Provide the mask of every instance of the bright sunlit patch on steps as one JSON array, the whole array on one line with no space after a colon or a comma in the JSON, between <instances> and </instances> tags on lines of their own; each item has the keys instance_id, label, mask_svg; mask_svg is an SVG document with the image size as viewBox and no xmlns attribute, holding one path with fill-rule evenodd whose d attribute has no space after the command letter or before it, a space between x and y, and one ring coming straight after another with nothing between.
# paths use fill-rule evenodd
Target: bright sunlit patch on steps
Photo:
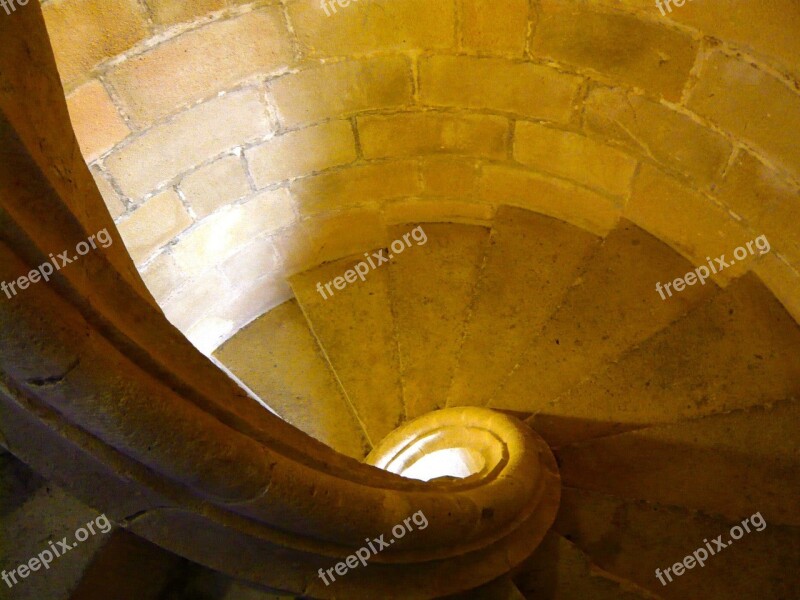
<instances>
[{"instance_id":1,"label":"bright sunlit patch on steps","mask_svg":"<svg viewBox=\"0 0 800 600\"><path fill-rule=\"evenodd\" d=\"M428 481L441 477L465 478L482 471L485 465L485 461L479 453L466 449L454 449L450 448L436 451L423 457L399 474L408 478Z\"/></svg>"}]
</instances>

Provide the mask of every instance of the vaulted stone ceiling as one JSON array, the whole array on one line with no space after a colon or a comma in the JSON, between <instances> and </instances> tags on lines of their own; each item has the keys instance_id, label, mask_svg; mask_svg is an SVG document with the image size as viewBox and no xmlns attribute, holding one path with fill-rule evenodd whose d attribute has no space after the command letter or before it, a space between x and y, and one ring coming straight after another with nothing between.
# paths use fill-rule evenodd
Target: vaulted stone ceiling
<instances>
[{"instance_id":1,"label":"vaulted stone ceiling","mask_svg":"<svg viewBox=\"0 0 800 600\"><path fill-rule=\"evenodd\" d=\"M310 266L384 244L388 225L418 220L487 223L500 203L553 215L596 233L606 233L622 215L662 239L698 265L764 233L774 251L721 274L733 278L752 268L795 315L800 318L800 153L796 139L800 124L800 9L794 0L690 2L663 14L651 0L411 0L361 1L327 10L314 0L247 2L232 0L48 0L43 8L79 142L117 226L149 289L172 322L206 353L291 294L284 277Z\"/></svg>"}]
</instances>

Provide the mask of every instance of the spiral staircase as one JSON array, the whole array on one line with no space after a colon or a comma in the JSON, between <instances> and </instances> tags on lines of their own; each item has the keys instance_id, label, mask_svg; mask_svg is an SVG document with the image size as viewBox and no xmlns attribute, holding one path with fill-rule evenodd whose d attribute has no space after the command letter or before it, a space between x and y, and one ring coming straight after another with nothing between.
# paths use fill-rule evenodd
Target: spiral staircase
<instances>
[{"instance_id":1,"label":"spiral staircase","mask_svg":"<svg viewBox=\"0 0 800 600\"><path fill-rule=\"evenodd\" d=\"M531 598L794 598L800 591L791 568L800 558L797 534L798 447L795 432L800 422L797 392L800 387L800 328L757 278L745 275L724 289L712 283L691 287L663 302L654 283L668 281L694 268L681 255L631 223L622 222L603 239L554 218L511 207L500 207L492 227L434 223L398 225L389 233L397 239L418 225L427 233L427 243L409 248L359 281L324 299L317 288L365 259L361 255L321 265L291 279L295 298L256 320L224 345L215 355L254 391L272 399L271 407L283 418L342 453L360 458L400 424L436 410L465 406L489 407L521 418L548 441L558 459L563 485L561 505L554 528L534 555L513 577L519 595ZM653 572L670 565L758 510L770 525L706 567L662 587Z\"/></svg>"},{"instance_id":2,"label":"spiral staircase","mask_svg":"<svg viewBox=\"0 0 800 600\"><path fill-rule=\"evenodd\" d=\"M795 36L789 35L800 14L791 0L729 6L689 4L663 18L640 0L362 1L328 18L312 0L112 0L45 0L0 16L0 281L11 281L104 228L116 242L0 304L0 568L7 572L103 511L116 526L12 588L0 583L0 598L61 600L487 599L800 599L800 361L799 184L795 131L800 123ZM663 299L655 288L764 233L772 250ZM756 513L767 523L665 585L656 576ZM335 565L418 512L427 523L342 576ZM358 280L345 274L375 253L389 257ZM317 574L333 568L338 577L330 584Z\"/></svg>"},{"instance_id":3,"label":"spiral staircase","mask_svg":"<svg viewBox=\"0 0 800 600\"><path fill-rule=\"evenodd\" d=\"M663 302L653 286L693 267L672 249L634 225L624 221L602 238L556 219L513 207L501 207L491 228L453 223L403 224L389 232L396 240L416 226L424 229L427 238L326 299L318 291L316 282L329 282L364 259L359 255L320 265L290 279L295 297L259 318L220 348L215 357L269 404L279 416L340 453L375 464L392 448L423 437L426 417L441 432L444 414L484 406L522 420L546 440L557 458L562 483L558 516L534 553L505 575L458 598L769 598L798 598L798 452L797 448L800 328L756 277L745 276L722 288L710 282ZM123 581L140 598L278 598L269 592L233 585L223 576L118 532L112 541L93 550L93 561L78 567L76 598L90 598ZM671 565L758 510L768 526L745 537L698 569L662 587L654 571ZM479 426L485 414L459 421L445 448L475 447L475 434L464 435L464 425ZM87 511L68 496L47 491L71 518ZM31 511L42 482L26 486L16 511ZM428 466L427 480L447 475L459 458ZM154 573L147 586L121 573L132 565ZM330 597L371 598L376 593L350 589L339 595L333 585ZM407 589L383 590L381 597L429 597ZM392 251L388 248L367 248L368 253Z\"/></svg>"}]
</instances>

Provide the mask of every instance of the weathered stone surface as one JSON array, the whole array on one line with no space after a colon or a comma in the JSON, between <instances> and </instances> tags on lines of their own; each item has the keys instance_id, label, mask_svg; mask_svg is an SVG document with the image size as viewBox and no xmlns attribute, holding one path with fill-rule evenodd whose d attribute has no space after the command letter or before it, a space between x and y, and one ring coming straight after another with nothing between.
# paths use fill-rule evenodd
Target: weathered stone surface
<instances>
[{"instance_id":1,"label":"weathered stone surface","mask_svg":"<svg viewBox=\"0 0 800 600\"><path fill-rule=\"evenodd\" d=\"M475 197L479 178L479 166L477 161L459 157L447 156L428 156L421 161L420 169L424 187L423 192L427 196L453 197L465 199ZM407 222L414 222L413 218Z\"/></svg>"},{"instance_id":2,"label":"weathered stone surface","mask_svg":"<svg viewBox=\"0 0 800 600\"><path fill-rule=\"evenodd\" d=\"M692 91L688 104L689 108L706 117L737 136L754 144L796 176L800 173L800 152L797 145L796 133L800 128L800 96L795 89L745 60L716 52L709 57L704 64L697 84Z\"/></svg>"},{"instance_id":3,"label":"weathered stone surface","mask_svg":"<svg viewBox=\"0 0 800 600\"><path fill-rule=\"evenodd\" d=\"M113 597L117 600L154 600L167 590L172 594L176 593L181 583L178 573L186 563L178 556L170 553L139 537L120 529L115 531L105 542L86 569L70 600L94 600L98 598Z\"/></svg>"},{"instance_id":4,"label":"weathered stone surface","mask_svg":"<svg viewBox=\"0 0 800 600\"><path fill-rule=\"evenodd\" d=\"M706 2L686 1L681 7L675 4L665 5L663 18L653 0L589 0L596 4L615 7L622 5L653 16L691 27L709 36L730 42L769 60L777 65L793 68L795 73L800 73L800 39L791 33L800 29L800 14L793 0L775 0L771 2L751 3Z\"/></svg>"},{"instance_id":5,"label":"weathered stone surface","mask_svg":"<svg viewBox=\"0 0 800 600\"><path fill-rule=\"evenodd\" d=\"M187 175L180 183L180 189L197 217L202 218L212 213L219 208L250 194L251 190L242 160L237 155L228 155Z\"/></svg>"},{"instance_id":6,"label":"weathered stone surface","mask_svg":"<svg viewBox=\"0 0 800 600\"><path fill-rule=\"evenodd\" d=\"M289 127L317 122L327 118L348 116L366 109L401 107L411 102L412 88L409 63L404 56L386 56L367 59L321 64L279 78L269 83L269 89L278 107L278 112L284 126Z\"/></svg>"},{"instance_id":7,"label":"weathered stone surface","mask_svg":"<svg viewBox=\"0 0 800 600\"><path fill-rule=\"evenodd\" d=\"M376 269L371 269L366 257L361 255L327 263L291 278L292 288L314 334L360 418L369 439L373 445L378 443L406 418L400 375L400 367L389 283L389 265L380 265L373 259ZM364 278L363 282L353 269L358 263ZM371 259L374 249L367 251Z\"/></svg>"},{"instance_id":8,"label":"weathered stone surface","mask_svg":"<svg viewBox=\"0 0 800 600\"><path fill-rule=\"evenodd\" d=\"M775 298L752 275L735 282L712 299L666 329L624 355L605 372L589 379L543 409L534 421L534 426L552 444L558 445L613 431L619 426L638 427L653 423L674 422L784 400L800 389L800 365L796 359L800 350L800 329ZM606 430L598 423L601 419L608 424Z\"/></svg>"},{"instance_id":9,"label":"weathered stone surface","mask_svg":"<svg viewBox=\"0 0 800 600\"><path fill-rule=\"evenodd\" d=\"M346 455L361 458L368 452L368 446L361 427L310 329L301 310L295 301L289 301L274 309L244 329L215 353L216 357L240 378L274 410L290 423Z\"/></svg>"},{"instance_id":10,"label":"weathered stone surface","mask_svg":"<svg viewBox=\"0 0 800 600\"><path fill-rule=\"evenodd\" d=\"M384 206L385 221L388 225L415 222L425 223L430 222L459 223L490 226L495 213L495 208L491 205L473 202L466 202L458 199L442 198L432 198L428 199L416 199L393 201Z\"/></svg>"},{"instance_id":11,"label":"weathered stone surface","mask_svg":"<svg viewBox=\"0 0 800 600\"><path fill-rule=\"evenodd\" d=\"M70 118L82 151L87 163L92 161L126 137L130 132L129 128L115 106L104 86L98 80L93 80L74 91L67 99L67 104L70 114Z\"/></svg>"},{"instance_id":12,"label":"weathered stone surface","mask_svg":"<svg viewBox=\"0 0 800 600\"><path fill-rule=\"evenodd\" d=\"M119 230L127 248L136 263L142 263L164 245L192 224L192 220L177 194L172 190L167 190L151 198L141 205L119 224Z\"/></svg>"},{"instance_id":13,"label":"weathered stone surface","mask_svg":"<svg viewBox=\"0 0 800 600\"><path fill-rule=\"evenodd\" d=\"M514 142L514 158L523 164L616 196L626 196L637 164L635 159L623 152L578 134L545 127L536 123L517 121Z\"/></svg>"},{"instance_id":14,"label":"weathered stone surface","mask_svg":"<svg viewBox=\"0 0 800 600\"><path fill-rule=\"evenodd\" d=\"M662 425L563 447L557 451L564 485L607 493L620 497L640 499L667 505L687 507L741 521L757 509L771 525L800 526L800 516L797 512L797 499L800 492L800 444L794 434L800 426L800 403L795 399L771 405L755 407L674 424Z\"/></svg>"},{"instance_id":15,"label":"weathered stone surface","mask_svg":"<svg viewBox=\"0 0 800 600\"><path fill-rule=\"evenodd\" d=\"M492 159L506 159L509 124L506 118L487 115L457 115L435 112L414 112L380 116L367 116L358 118L359 137L364 157L370 159L400 156L410 156L446 152Z\"/></svg>"},{"instance_id":16,"label":"weathered stone surface","mask_svg":"<svg viewBox=\"0 0 800 600\"><path fill-rule=\"evenodd\" d=\"M655 290L656 282L670 280L691 270L691 265L667 245L629 222L622 222L619 227L608 235L599 249L585 265L575 285L569 289L559 307L518 362L518 366L491 398L490 406L536 413L563 392L598 370L630 348L666 327L715 293L710 286L691 286L664 302Z\"/></svg>"},{"instance_id":17,"label":"weathered stone surface","mask_svg":"<svg viewBox=\"0 0 800 600\"><path fill-rule=\"evenodd\" d=\"M422 58L419 66L420 78L420 99L423 104L435 106L448 106L494 110L519 114L528 118L549 120L563 123L568 121L572 112L572 103L583 78L562 73L554 69L531 63L523 63L491 58L478 58L466 56L432 56Z\"/></svg>"},{"instance_id":18,"label":"weathered stone surface","mask_svg":"<svg viewBox=\"0 0 800 600\"><path fill-rule=\"evenodd\" d=\"M62 80L68 89L87 76L96 65L128 49L147 35L146 11L136 0L58 0L45 4L42 9Z\"/></svg>"},{"instance_id":19,"label":"weathered stone surface","mask_svg":"<svg viewBox=\"0 0 800 600\"><path fill-rule=\"evenodd\" d=\"M735 249L756 237L740 223L734 220L711 199L695 191L647 164L643 164L634 181L632 196L625 208L625 217L657 237L664 240L690 259L696 265L706 264L711 259L725 255L731 256ZM744 262L729 267L711 276L714 280L725 283L745 272L748 265ZM663 282L683 274L677 272L670 277L666 275Z\"/></svg>"},{"instance_id":20,"label":"weathered stone surface","mask_svg":"<svg viewBox=\"0 0 800 600\"><path fill-rule=\"evenodd\" d=\"M388 252L393 261L390 267L392 278L392 303L396 321L405 402L408 416L412 418L446 406L447 393L456 363L466 320L487 246L489 232L486 228L451 224L422 224L418 230L412 224L393 226L389 232L393 242ZM403 236L408 236L409 247L402 240ZM402 246L406 248L400 252L395 251ZM413 228L415 238L410 237Z\"/></svg>"},{"instance_id":21,"label":"weathered stone surface","mask_svg":"<svg viewBox=\"0 0 800 600\"><path fill-rule=\"evenodd\" d=\"M617 576L625 578L668 600L683 600L694 597L721 600L763 596L765 591L777 598L795 596L798 590L795 572L800 560L800 543L796 528L784 527L765 520L766 526L760 532L750 523L751 531L738 540L731 540L730 529L741 522L715 518L684 509L649 504L566 487L562 496L561 510L554 529L589 555L594 563ZM699 548L706 548L705 539L716 553L709 556L702 568L696 563L679 576L672 575L672 583L664 575L665 586L655 576L655 569L666 570ZM730 546L717 550L713 541L718 535L723 543L734 542ZM752 504L750 515L759 512L760 507ZM729 485L722 477L717 485Z\"/></svg>"},{"instance_id":22,"label":"weathered stone surface","mask_svg":"<svg viewBox=\"0 0 800 600\"><path fill-rule=\"evenodd\" d=\"M350 163L357 159L354 136L351 122L347 120L334 120L323 124L285 133L249 150L246 154L247 159L255 184L260 188L285 180L300 177L318 171Z\"/></svg>"},{"instance_id":23,"label":"weathered stone surface","mask_svg":"<svg viewBox=\"0 0 800 600\"><path fill-rule=\"evenodd\" d=\"M656 600L657 596L630 582L614 576L593 564L588 556L573 544L558 534L550 532L531 558L523 566L521 574L516 578L518 588L532 600L538 598L547 598L551 600L635 600L645 599Z\"/></svg>"},{"instance_id":24,"label":"weathered stone surface","mask_svg":"<svg viewBox=\"0 0 800 600\"><path fill-rule=\"evenodd\" d=\"M147 4L156 24L166 26L182 21L189 21L213 11L218 11L227 8L233 8L238 5L247 4L249 0L194 0L190 3L176 3L171 0L148 0Z\"/></svg>"},{"instance_id":25,"label":"weathered stone surface","mask_svg":"<svg viewBox=\"0 0 800 600\"><path fill-rule=\"evenodd\" d=\"M489 0L468 0L461 3L462 44L464 48L482 53L499 54L506 54L514 56L522 56L525 50L530 14L530 6L526 0L511 0L500 3Z\"/></svg>"},{"instance_id":26,"label":"weathered stone surface","mask_svg":"<svg viewBox=\"0 0 800 600\"><path fill-rule=\"evenodd\" d=\"M718 199L748 223L751 229L760 235L766 235L771 242L777 244L773 252L779 252L788 259L791 265L800 268L800 240L795 234L797 224L800 219L800 188L789 183L773 170L747 152L742 151L727 173L724 181L718 191Z\"/></svg>"},{"instance_id":27,"label":"weathered stone surface","mask_svg":"<svg viewBox=\"0 0 800 600\"><path fill-rule=\"evenodd\" d=\"M289 187L302 215L311 215L346 207L375 206L378 201L394 198L401 198L417 195L421 189L418 173L419 168L417 162L409 160L379 162L344 168L293 181Z\"/></svg>"},{"instance_id":28,"label":"weathered stone surface","mask_svg":"<svg viewBox=\"0 0 800 600\"><path fill-rule=\"evenodd\" d=\"M257 238L242 246L238 252L226 260L219 268L230 282L245 283L255 281L265 276L278 274L280 262L274 243L268 234Z\"/></svg>"},{"instance_id":29,"label":"weathered stone surface","mask_svg":"<svg viewBox=\"0 0 800 600\"><path fill-rule=\"evenodd\" d=\"M95 167L90 170L93 177L112 219L116 219L126 212L127 207L120 196L113 187L99 168Z\"/></svg>"},{"instance_id":30,"label":"weathered stone surface","mask_svg":"<svg viewBox=\"0 0 800 600\"><path fill-rule=\"evenodd\" d=\"M797 322L800 322L800 276L799 272L773 254L765 256L753 266L753 272L766 284Z\"/></svg>"},{"instance_id":31,"label":"weathered stone surface","mask_svg":"<svg viewBox=\"0 0 800 600\"><path fill-rule=\"evenodd\" d=\"M621 88L608 88L600 87L593 90L587 98L585 108L585 121L587 130L594 134L618 142L630 151L655 161L663 166L681 172L701 186L707 187L721 176L732 151L731 143L723 136L700 125L689 117L639 95L627 92Z\"/></svg>"},{"instance_id":32,"label":"weathered stone surface","mask_svg":"<svg viewBox=\"0 0 800 600\"><path fill-rule=\"evenodd\" d=\"M175 291L161 306L165 315L173 325L182 331L187 331L220 303L224 301L224 296L219 292L229 289L230 285L227 279L216 270L209 270L191 279L184 285Z\"/></svg>"},{"instance_id":33,"label":"weathered stone surface","mask_svg":"<svg viewBox=\"0 0 800 600\"><path fill-rule=\"evenodd\" d=\"M191 276L199 274L221 263L240 250L255 238L261 235L270 234L287 227L296 220L291 198L285 188L261 193L244 203L226 207L202 221L176 243L172 249L172 253L177 265L186 273Z\"/></svg>"},{"instance_id":34,"label":"weathered stone surface","mask_svg":"<svg viewBox=\"0 0 800 600\"><path fill-rule=\"evenodd\" d=\"M119 183L123 191L133 198L137 198L175 177L182 172L250 140L258 139L271 131L271 125L257 90L244 90L213 99L179 114L175 119L152 128L123 148L112 153L105 161L105 165Z\"/></svg>"},{"instance_id":35,"label":"weathered stone surface","mask_svg":"<svg viewBox=\"0 0 800 600\"><path fill-rule=\"evenodd\" d=\"M86 567L105 542L105 536L93 522L100 514L83 504L52 483L45 484L26 467L7 454L0 462L0 480L3 484L0 505L0 529L3 533L3 542L0 546L0 563L9 580L2 585L15 584L8 597L23 600L39 600L43 598L66 600L81 578ZM69 553L53 559L46 572L39 560L36 571L28 570L25 579L16 571L20 565L27 565L48 547L47 541L56 542L66 536L70 546L75 545ZM74 535L77 529L85 526L90 521L95 528L97 535L89 535L85 541L78 543ZM23 481L31 479L36 482L35 488ZM7 573L14 571L13 577Z\"/></svg>"},{"instance_id":36,"label":"weathered stone surface","mask_svg":"<svg viewBox=\"0 0 800 600\"><path fill-rule=\"evenodd\" d=\"M169 251L163 251L150 261L145 269L141 270L141 275L148 289L157 301L160 303L166 300L167 298L187 281L187 276L176 264L174 259Z\"/></svg>"},{"instance_id":37,"label":"weathered stone surface","mask_svg":"<svg viewBox=\"0 0 800 600\"><path fill-rule=\"evenodd\" d=\"M698 43L689 35L653 21L647 21L623 14L596 11L566 0L543 0L542 11L531 44L531 52L538 56L547 57L581 68L587 68L604 76L643 88L653 95L659 95L674 101L679 100L698 51Z\"/></svg>"},{"instance_id":38,"label":"weathered stone surface","mask_svg":"<svg viewBox=\"0 0 800 600\"><path fill-rule=\"evenodd\" d=\"M448 405L480 404L517 362L520 355L535 338L544 323L556 308L566 290L573 282L578 269L599 243L599 239L591 234L557 220L522 209L501 207L495 218L489 246L473 301L448 399Z\"/></svg>"},{"instance_id":39,"label":"weathered stone surface","mask_svg":"<svg viewBox=\"0 0 800 600\"><path fill-rule=\"evenodd\" d=\"M244 80L257 75L266 75L284 68L293 58L291 42L279 7L266 7L229 20L218 21L168 40L149 51L127 59L109 73L108 78L125 104L128 114L143 127L150 124L182 107L231 87Z\"/></svg>"},{"instance_id":40,"label":"weathered stone surface","mask_svg":"<svg viewBox=\"0 0 800 600\"><path fill-rule=\"evenodd\" d=\"M387 236L385 225L380 213L373 209L361 209L312 217L301 221L300 225L272 238L278 250L284 272L291 274L304 271L323 263L362 253L365 248L379 248L385 245Z\"/></svg>"},{"instance_id":41,"label":"weathered stone surface","mask_svg":"<svg viewBox=\"0 0 800 600\"><path fill-rule=\"evenodd\" d=\"M298 34L299 41L304 54L314 57L344 56L375 53L383 51L416 49L422 46L429 48L451 48L454 42L455 20L455 5L449 2L433 3L423 0L398 0L382 5L369 2L357 2L338 4L334 2L326 2L321 5L318 0L300 0L289 5L289 15Z\"/></svg>"},{"instance_id":42,"label":"weathered stone surface","mask_svg":"<svg viewBox=\"0 0 800 600\"><path fill-rule=\"evenodd\" d=\"M520 168L496 165L487 165L482 169L479 187L479 199L496 204L506 204L546 214L597 234L604 235L616 225L620 218L621 208L618 203L608 197L576 185Z\"/></svg>"}]
</instances>

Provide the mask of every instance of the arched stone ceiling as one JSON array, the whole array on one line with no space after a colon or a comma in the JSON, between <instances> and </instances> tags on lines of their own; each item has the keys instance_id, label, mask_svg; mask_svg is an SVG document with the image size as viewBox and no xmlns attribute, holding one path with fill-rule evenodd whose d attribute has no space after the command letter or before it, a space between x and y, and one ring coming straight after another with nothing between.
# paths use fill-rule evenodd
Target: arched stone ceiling
<instances>
[{"instance_id":1,"label":"arched stone ceiling","mask_svg":"<svg viewBox=\"0 0 800 600\"><path fill-rule=\"evenodd\" d=\"M754 269L793 313L800 317L800 152L797 141L800 130L800 6L793 0L722 0L688 3L662 15L652 0L360 0L326 9L316 0L245 2L233 0L46 0L43 6L77 137L116 224L149 289L172 322L207 353L245 324L290 296L284 275L386 242L386 224L416 221L490 222L496 205L509 204L553 215L598 233L607 232L621 216L632 220L700 264L762 234L768 236L773 250L751 263L727 270L726 277Z\"/></svg>"}]
</instances>

